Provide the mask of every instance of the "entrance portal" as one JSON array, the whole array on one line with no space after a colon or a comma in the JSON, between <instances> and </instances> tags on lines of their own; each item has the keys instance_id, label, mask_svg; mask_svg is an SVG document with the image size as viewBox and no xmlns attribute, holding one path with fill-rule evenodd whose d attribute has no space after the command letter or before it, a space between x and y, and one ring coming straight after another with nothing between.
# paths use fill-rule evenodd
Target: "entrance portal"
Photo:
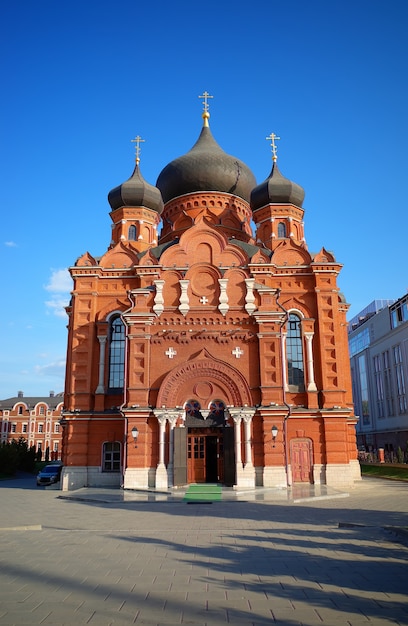
<instances>
[{"instance_id":1,"label":"entrance portal","mask_svg":"<svg viewBox=\"0 0 408 626\"><path fill-rule=\"evenodd\" d=\"M223 442L223 434L221 429L213 428L204 429L202 428L190 428L188 434L187 457L187 479L188 483L211 483L224 481L224 465Z\"/></svg>"}]
</instances>

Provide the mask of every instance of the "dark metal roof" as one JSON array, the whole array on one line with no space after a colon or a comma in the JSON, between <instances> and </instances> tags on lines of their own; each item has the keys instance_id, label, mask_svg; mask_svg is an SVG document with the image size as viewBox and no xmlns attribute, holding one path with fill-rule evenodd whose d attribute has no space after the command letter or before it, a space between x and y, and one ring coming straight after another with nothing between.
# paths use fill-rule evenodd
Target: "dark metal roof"
<instances>
[{"instance_id":1,"label":"dark metal roof","mask_svg":"<svg viewBox=\"0 0 408 626\"><path fill-rule=\"evenodd\" d=\"M146 182L141 173L137 163L131 177L125 182L111 190L108 195L108 201L113 210L126 206L137 207L145 207L153 210L160 214L163 209L163 202L160 191L155 187Z\"/></svg>"},{"instance_id":2,"label":"dark metal roof","mask_svg":"<svg viewBox=\"0 0 408 626\"><path fill-rule=\"evenodd\" d=\"M231 243L238 246L244 250L250 259L257 253L262 250L263 253L270 257L272 256L272 252L270 249L262 247L262 248L252 244L250 244L234 238L230 238L229 241Z\"/></svg>"},{"instance_id":3,"label":"dark metal roof","mask_svg":"<svg viewBox=\"0 0 408 626\"><path fill-rule=\"evenodd\" d=\"M138 258L141 259L144 257L147 252L150 252L153 256L159 260L163 252L168 248L178 243L179 242L179 238L177 236L176 238L170 241L160 245L141 252L138 254Z\"/></svg>"},{"instance_id":4,"label":"dark metal roof","mask_svg":"<svg viewBox=\"0 0 408 626\"><path fill-rule=\"evenodd\" d=\"M53 396L42 396L36 397L24 396L20 396L20 395L5 399L0 401L0 409L2 410L7 409L11 410L17 403L23 403L29 407L27 408L34 408L37 404L42 403L47 404L50 410L55 409L63 400L64 393L60 393Z\"/></svg>"},{"instance_id":5,"label":"dark metal roof","mask_svg":"<svg viewBox=\"0 0 408 626\"><path fill-rule=\"evenodd\" d=\"M239 159L224 152L214 139L208 126L204 126L196 143L188 153L175 159L164 168L157 179L156 185L160 190L165 203L176 197L190 193L204 191L217 191L232 194L240 197L249 202L251 191L256 184L256 180L250 169Z\"/></svg>"},{"instance_id":6,"label":"dark metal roof","mask_svg":"<svg viewBox=\"0 0 408 626\"><path fill-rule=\"evenodd\" d=\"M305 193L302 187L286 178L281 174L276 163L274 163L270 174L266 180L252 190L251 195L251 207L253 212L268 204L275 203L289 203L302 208Z\"/></svg>"}]
</instances>

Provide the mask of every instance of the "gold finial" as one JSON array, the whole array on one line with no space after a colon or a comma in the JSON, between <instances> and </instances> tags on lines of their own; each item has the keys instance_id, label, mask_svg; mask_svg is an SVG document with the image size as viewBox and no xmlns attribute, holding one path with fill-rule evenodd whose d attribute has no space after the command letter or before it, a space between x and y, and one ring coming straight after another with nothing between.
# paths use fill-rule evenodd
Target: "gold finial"
<instances>
[{"instance_id":1,"label":"gold finial","mask_svg":"<svg viewBox=\"0 0 408 626\"><path fill-rule=\"evenodd\" d=\"M271 142L272 158L274 164L277 160L277 146L275 143L276 140L280 140L280 136L279 138L275 133L272 133L265 139Z\"/></svg>"},{"instance_id":2,"label":"gold finial","mask_svg":"<svg viewBox=\"0 0 408 626\"><path fill-rule=\"evenodd\" d=\"M208 98L213 98L212 94L211 96L207 91L204 91L203 95L199 95L198 97L204 99L203 106L203 112L202 116L204 120L204 126L209 126L208 122L209 116L210 118Z\"/></svg>"},{"instance_id":3,"label":"gold finial","mask_svg":"<svg viewBox=\"0 0 408 626\"><path fill-rule=\"evenodd\" d=\"M140 143L145 142L144 138L143 140L139 135L134 138L136 139L132 139L131 142L135 143L135 160L138 165L140 161L140 151L141 153Z\"/></svg>"}]
</instances>

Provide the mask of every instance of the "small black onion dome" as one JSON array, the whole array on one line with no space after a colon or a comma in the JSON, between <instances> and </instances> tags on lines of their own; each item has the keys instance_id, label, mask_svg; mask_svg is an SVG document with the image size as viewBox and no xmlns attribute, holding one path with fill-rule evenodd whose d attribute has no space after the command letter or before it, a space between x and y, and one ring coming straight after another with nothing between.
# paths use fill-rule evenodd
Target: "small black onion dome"
<instances>
[{"instance_id":1,"label":"small black onion dome","mask_svg":"<svg viewBox=\"0 0 408 626\"><path fill-rule=\"evenodd\" d=\"M115 210L121 207L138 207L142 206L155 211L160 214L163 209L163 202L160 190L146 182L140 171L139 165L137 162L133 173L129 179L120 185L111 190L108 195L108 201L112 209Z\"/></svg>"},{"instance_id":2,"label":"small black onion dome","mask_svg":"<svg viewBox=\"0 0 408 626\"><path fill-rule=\"evenodd\" d=\"M284 177L280 172L276 162L274 162L269 177L263 182L252 190L251 197L251 208L253 212L271 203L285 204L290 203L301 208L305 195L304 189L299 185Z\"/></svg>"},{"instance_id":3,"label":"small black onion dome","mask_svg":"<svg viewBox=\"0 0 408 626\"><path fill-rule=\"evenodd\" d=\"M225 192L240 197L249 202L251 191L256 184L256 180L250 169L240 160L224 152L214 139L205 117L205 122L200 135L197 141L189 152L169 163L160 173L156 183L162 194L163 200L166 203L176 197L189 193L204 191L214 191Z\"/></svg>"}]
</instances>

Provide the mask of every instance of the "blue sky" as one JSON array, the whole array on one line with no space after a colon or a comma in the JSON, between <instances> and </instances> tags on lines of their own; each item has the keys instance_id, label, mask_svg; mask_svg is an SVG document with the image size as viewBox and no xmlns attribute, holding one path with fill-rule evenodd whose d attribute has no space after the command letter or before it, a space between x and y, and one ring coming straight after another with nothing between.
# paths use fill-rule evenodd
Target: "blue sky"
<instances>
[{"instance_id":1,"label":"blue sky","mask_svg":"<svg viewBox=\"0 0 408 626\"><path fill-rule=\"evenodd\" d=\"M201 129L201 101L197 98L205 89L212 94L210 123L213 135L224 150L242 159L252 170L259 183L268 176L271 165L270 146L264 138L272 132L279 134L279 167L283 174L305 187L305 231L309 250L330 249L344 266L338 283L351 306L349 319L376 298L399 298L407 292L406 238L408 229L406 188L408 131L407 110L408 2L368 0L264 0L198 3L189 1L83 0L14 0L3 7L0 29L0 51L2 63L1 148L2 224L0 251L2 305L0 309L0 398L8 398L22 389L27 396L63 391L67 320L63 307L68 302L70 286L66 270L85 250L96 256L103 254L110 242L108 191L131 176L134 164L133 136L142 135L141 172L152 185L167 162L191 149Z\"/></svg>"}]
</instances>

